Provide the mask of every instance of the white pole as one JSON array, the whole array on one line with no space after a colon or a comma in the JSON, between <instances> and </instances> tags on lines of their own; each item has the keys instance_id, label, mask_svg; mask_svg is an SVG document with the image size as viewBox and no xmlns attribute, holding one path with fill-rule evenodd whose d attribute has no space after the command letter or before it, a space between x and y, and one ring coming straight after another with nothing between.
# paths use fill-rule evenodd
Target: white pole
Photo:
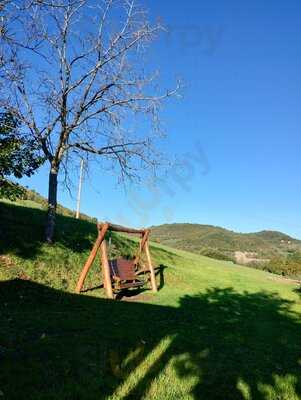
<instances>
[{"instance_id":1,"label":"white pole","mask_svg":"<svg viewBox=\"0 0 301 400\"><path fill-rule=\"evenodd\" d=\"M76 215L76 219L79 219L80 209L81 194L82 186L83 172L84 160L82 159L81 158L80 169L79 184L78 189L77 202Z\"/></svg>"}]
</instances>

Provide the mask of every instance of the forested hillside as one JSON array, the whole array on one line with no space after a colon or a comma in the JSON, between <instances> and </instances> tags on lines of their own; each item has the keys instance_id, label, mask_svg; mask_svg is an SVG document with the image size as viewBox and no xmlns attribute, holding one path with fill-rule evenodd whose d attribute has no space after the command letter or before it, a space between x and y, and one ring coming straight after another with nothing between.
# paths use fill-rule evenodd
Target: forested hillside
<instances>
[{"instance_id":1,"label":"forested hillside","mask_svg":"<svg viewBox=\"0 0 301 400\"><path fill-rule=\"evenodd\" d=\"M230 260L242 264L246 264L284 275L298 277L301 275L301 241L293 238L283 233L275 231L263 231L255 233L238 233L219 227L208 225L181 223L167 224L152 227L152 236L155 241L172 247L208 256L217 259Z\"/></svg>"}]
</instances>

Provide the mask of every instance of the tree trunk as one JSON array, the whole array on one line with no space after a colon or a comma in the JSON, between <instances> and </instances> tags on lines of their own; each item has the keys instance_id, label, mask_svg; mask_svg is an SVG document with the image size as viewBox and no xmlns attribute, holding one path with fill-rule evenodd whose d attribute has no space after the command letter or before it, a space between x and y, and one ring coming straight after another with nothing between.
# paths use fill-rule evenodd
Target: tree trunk
<instances>
[{"instance_id":1,"label":"tree trunk","mask_svg":"<svg viewBox=\"0 0 301 400\"><path fill-rule=\"evenodd\" d=\"M46 226L46 230L45 232L46 236L46 240L49 244L53 242L55 227L56 212L57 204L57 186L58 170L58 166L53 166L52 164L49 175L48 199L48 209Z\"/></svg>"}]
</instances>

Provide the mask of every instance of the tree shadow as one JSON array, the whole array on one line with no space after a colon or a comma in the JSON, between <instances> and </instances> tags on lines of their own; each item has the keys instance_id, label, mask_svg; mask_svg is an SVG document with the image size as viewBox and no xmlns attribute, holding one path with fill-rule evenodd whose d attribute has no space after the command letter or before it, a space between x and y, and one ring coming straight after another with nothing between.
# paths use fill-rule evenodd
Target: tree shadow
<instances>
[{"instance_id":1,"label":"tree shadow","mask_svg":"<svg viewBox=\"0 0 301 400\"><path fill-rule=\"evenodd\" d=\"M197 340L203 349L189 356L189 363L185 360L177 363L177 371L181 378L195 377L199 379L192 391L195 399L201 396L206 399L223 399L227 398L236 399L242 399L249 398L254 400L269 399L298 399L301 394L301 368L300 364L301 348L301 331L300 316L290 310L292 302L281 298L276 294L262 292L256 293L238 293L230 289L212 289L203 294L192 296L185 296L181 301L181 311L189 308L193 316L195 329L202 331Z\"/></svg>"},{"instance_id":2,"label":"tree shadow","mask_svg":"<svg viewBox=\"0 0 301 400\"><path fill-rule=\"evenodd\" d=\"M0 255L10 253L14 254L24 259L29 259L34 260L36 256L43 253L44 240L44 232L46 220L46 211L36 208L24 207L13 204L0 201ZM72 217L65 216L58 214L57 216L55 236L55 246L59 246L70 250L79 254L91 250L97 236L97 229L96 224L85 220L78 220ZM117 235L113 231L112 236L112 250L113 256L121 256L131 258L136 254L138 243L124 235ZM175 257L173 253L156 247L156 254L158 259L167 259L172 262Z\"/></svg>"},{"instance_id":3,"label":"tree shadow","mask_svg":"<svg viewBox=\"0 0 301 400\"><path fill-rule=\"evenodd\" d=\"M271 293L238 293L231 289L212 289L194 296L184 296L177 307L165 306L143 303L113 301L62 292L28 281L14 280L0 283L0 309L1 315L0 350L0 387L7 399L106 399L110 397L128 399L153 398L150 389L163 391L160 398L172 398L217 399L248 399L257 400L286 399L295 400L301 396L300 380L301 332L300 316L290 311L291 303Z\"/></svg>"},{"instance_id":4,"label":"tree shadow","mask_svg":"<svg viewBox=\"0 0 301 400\"><path fill-rule=\"evenodd\" d=\"M24 207L4 202L0 202L0 249L3 254L11 252L25 259L34 259L40 252L41 248L44 244L44 232L46 220L46 211L36 208ZM91 248L95 239L97 233L96 224L83 220L77 220L74 218L57 214L57 228L55 234L55 243L79 253Z\"/></svg>"}]
</instances>

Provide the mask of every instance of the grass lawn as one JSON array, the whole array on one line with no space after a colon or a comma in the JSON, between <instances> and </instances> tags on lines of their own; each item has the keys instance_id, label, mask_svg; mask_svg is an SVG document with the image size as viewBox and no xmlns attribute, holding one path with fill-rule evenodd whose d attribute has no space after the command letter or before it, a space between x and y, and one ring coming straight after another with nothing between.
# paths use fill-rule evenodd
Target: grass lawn
<instances>
[{"instance_id":1,"label":"grass lawn","mask_svg":"<svg viewBox=\"0 0 301 400\"><path fill-rule=\"evenodd\" d=\"M301 294L297 285L265 272L203 257L154 244L151 249L156 266L161 266L157 279L160 290L156 296L147 290L121 301L106 300L102 289L89 290L79 296L73 293L78 275L96 236L95 226L87 221L78 221L68 217L59 216L56 243L50 247L41 242L45 212L32 204L0 203L0 398L22 400L75 399L147 399L296 400L301 398ZM135 241L120 235L113 235L114 253L129 256L135 252ZM98 262L94 265L86 283L86 289L98 286L102 277Z\"/></svg>"}]
</instances>

